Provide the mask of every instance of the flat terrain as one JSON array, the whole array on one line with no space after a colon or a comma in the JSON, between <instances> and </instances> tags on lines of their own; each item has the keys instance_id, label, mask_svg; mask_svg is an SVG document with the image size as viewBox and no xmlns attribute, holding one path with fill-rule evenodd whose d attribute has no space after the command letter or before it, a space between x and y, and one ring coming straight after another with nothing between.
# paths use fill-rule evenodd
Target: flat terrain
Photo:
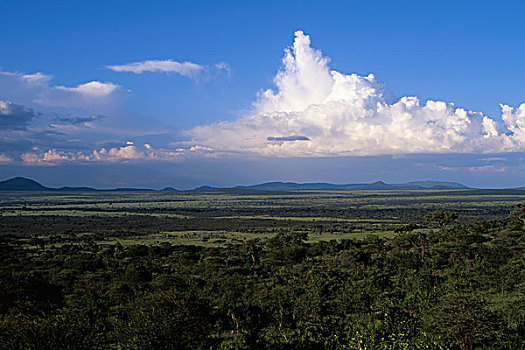
<instances>
[{"instance_id":1,"label":"flat terrain","mask_svg":"<svg viewBox=\"0 0 525 350\"><path fill-rule=\"evenodd\" d=\"M324 349L416 350L475 349L525 349L525 191L509 190L403 191L354 191L270 192L232 189L179 192L0 192L0 349L265 349L269 350Z\"/></svg>"},{"instance_id":2,"label":"flat terrain","mask_svg":"<svg viewBox=\"0 0 525 350\"><path fill-rule=\"evenodd\" d=\"M88 192L84 193L6 192L0 194L0 233L21 239L38 238L49 244L68 241L95 241L102 244L156 244L164 242L210 246L220 246L254 238L268 238L283 229L308 233L309 241L356 238L372 234L389 237L397 227L410 223L424 223L424 215L437 209L458 212L458 223L468 223L480 218L489 219L508 215L516 203L525 200L525 190L372 191L343 191L275 192L226 189L180 192Z\"/></svg>"}]
</instances>

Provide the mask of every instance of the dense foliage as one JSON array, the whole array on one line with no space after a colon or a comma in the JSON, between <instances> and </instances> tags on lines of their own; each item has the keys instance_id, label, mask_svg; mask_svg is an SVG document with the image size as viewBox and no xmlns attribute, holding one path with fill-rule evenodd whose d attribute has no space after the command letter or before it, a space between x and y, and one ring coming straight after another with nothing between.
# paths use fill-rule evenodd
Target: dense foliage
<instances>
[{"instance_id":1,"label":"dense foliage","mask_svg":"<svg viewBox=\"0 0 525 350\"><path fill-rule=\"evenodd\" d=\"M272 238L250 239L218 247L169 244L135 245L107 244L91 240L66 240L56 245L34 237L31 248L15 235L2 234L0 246L0 348L7 349L523 349L525 337L525 223L519 205L510 217L453 225L456 215L446 212L438 212L425 216L432 229L408 223L390 238L371 236L355 239L308 242L308 231L290 227L276 228Z\"/></svg>"}]
</instances>

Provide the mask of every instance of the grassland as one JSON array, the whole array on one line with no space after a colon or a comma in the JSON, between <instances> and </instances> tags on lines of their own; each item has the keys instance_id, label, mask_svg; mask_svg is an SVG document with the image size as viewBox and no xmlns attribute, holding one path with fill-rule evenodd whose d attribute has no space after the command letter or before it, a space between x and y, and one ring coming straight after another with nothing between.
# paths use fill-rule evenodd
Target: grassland
<instances>
[{"instance_id":1,"label":"grassland","mask_svg":"<svg viewBox=\"0 0 525 350\"><path fill-rule=\"evenodd\" d=\"M0 194L0 231L2 235L8 235L29 241L35 238L43 240L45 244L60 244L64 242L92 240L103 244L158 244L163 242L209 246L223 246L254 238L267 238L283 230L307 232L311 242L336 240L374 235L390 237L396 228L407 223L424 223L423 218L425 214L438 209L453 211L459 214L458 222L467 223L480 218L490 219L507 215L515 205L525 199L525 191L515 190L396 191L339 191L275 192L232 190L206 190L185 192L89 192L84 193L14 192Z\"/></svg>"},{"instance_id":2,"label":"grassland","mask_svg":"<svg viewBox=\"0 0 525 350\"><path fill-rule=\"evenodd\" d=\"M367 191L263 192L232 190L211 190L183 192L90 192L0 193L0 349L11 349L357 349L523 349L525 330L525 218L524 209L525 191L491 190L421 191Z\"/></svg>"}]
</instances>

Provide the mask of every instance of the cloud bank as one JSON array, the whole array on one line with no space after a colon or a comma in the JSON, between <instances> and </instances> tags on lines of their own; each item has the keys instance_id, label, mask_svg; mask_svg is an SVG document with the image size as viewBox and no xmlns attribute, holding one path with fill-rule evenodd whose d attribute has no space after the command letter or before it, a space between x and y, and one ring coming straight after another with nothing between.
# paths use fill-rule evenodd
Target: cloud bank
<instances>
[{"instance_id":1,"label":"cloud bank","mask_svg":"<svg viewBox=\"0 0 525 350\"><path fill-rule=\"evenodd\" d=\"M84 162L111 163L126 162L149 161L180 161L196 155L200 157L206 157L211 155L212 149L199 146L195 146L183 148L160 148L156 149L149 144L136 145L129 140L125 145L115 147L95 149L90 152L70 151L64 151L56 149L51 149L42 152L37 150L26 152L20 155L20 160L24 163L30 165L55 165L60 163L73 161ZM3 155L10 161L13 159Z\"/></svg>"},{"instance_id":2,"label":"cloud bank","mask_svg":"<svg viewBox=\"0 0 525 350\"><path fill-rule=\"evenodd\" d=\"M277 89L261 91L250 115L235 122L223 122L195 127L188 132L194 144L212 148L218 152L235 153L244 152L264 155L289 157L298 156L359 156L420 153L490 153L525 151L525 103L516 109L502 104L502 124L480 113L456 107L453 103L429 100L424 103L414 96L406 96L399 99L372 75L362 76L330 70L328 57L323 56L321 51L311 48L310 37L301 31L296 31L293 45L285 50L282 67L274 79ZM273 142L277 140L288 142Z\"/></svg>"}]
</instances>

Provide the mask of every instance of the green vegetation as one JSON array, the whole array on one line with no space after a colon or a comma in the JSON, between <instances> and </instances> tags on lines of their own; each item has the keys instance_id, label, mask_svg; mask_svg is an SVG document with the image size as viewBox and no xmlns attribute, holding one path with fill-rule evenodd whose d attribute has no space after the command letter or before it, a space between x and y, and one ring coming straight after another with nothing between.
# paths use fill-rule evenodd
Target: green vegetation
<instances>
[{"instance_id":1,"label":"green vegetation","mask_svg":"<svg viewBox=\"0 0 525 350\"><path fill-rule=\"evenodd\" d=\"M44 193L3 193L0 199L0 349L17 349L525 349L525 223L523 219L524 191L327 191L284 193L232 190L211 190L194 192Z\"/></svg>"}]
</instances>

